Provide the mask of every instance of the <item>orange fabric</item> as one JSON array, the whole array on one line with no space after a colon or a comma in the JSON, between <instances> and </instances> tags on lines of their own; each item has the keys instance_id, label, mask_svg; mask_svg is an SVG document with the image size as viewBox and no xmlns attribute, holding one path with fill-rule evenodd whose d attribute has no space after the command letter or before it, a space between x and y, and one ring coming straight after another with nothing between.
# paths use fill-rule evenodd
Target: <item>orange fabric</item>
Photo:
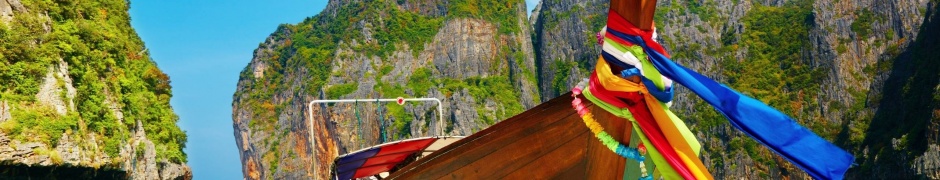
<instances>
[{"instance_id":1,"label":"orange fabric","mask_svg":"<svg viewBox=\"0 0 940 180\"><path fill-rule=\"evenodd\" d=\"M698 179L713 179L712 175L708 172L704 165L698 157L696 151L692 150L689 140L683 136L681 132L677 126L685 127L685 125L680 123L676 123L665 113L661 103L648 93L646 87L641 84L634 83L618 77L610 73L610 67L602 57L598 62L594 72L597 74L599 84L607 90L625 92L642 92L645 97L646 103L658 127L662 132L668 142L677 153L678 157L683 161L687 169ZM678 173L682 174L680 167L675 167Z\"/></svg>"}]
</instances>

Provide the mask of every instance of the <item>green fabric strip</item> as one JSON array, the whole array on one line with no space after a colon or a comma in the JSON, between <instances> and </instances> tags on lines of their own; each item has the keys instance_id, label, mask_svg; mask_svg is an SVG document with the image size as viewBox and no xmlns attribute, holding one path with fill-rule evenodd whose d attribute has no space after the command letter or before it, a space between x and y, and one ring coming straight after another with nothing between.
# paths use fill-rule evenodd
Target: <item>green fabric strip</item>
<instances>
[{"instance_id":1,"label":"green fabric strip","mask_svg":"<svg viewBox=\"0 0 940 180\"><path fill-rule=\"evenodd\" d=\"M627 159L626 162L625 166L623 179L626 180L636 180L640 178L640 174L641 172L639 168L639 162L635 160L631 159ZM629 147L633 148L637 148L639 144L639 139L637 134L635 130L631 129L631 138L629 143ZM654 169L652 167L648 166L646 166L650 169Z\"/></svg>"},{"instance_id":2,"label":"green fabric strip","mask_svg":"<svg viewBox=\"0 0 940 180\"><path fill-rule=\"evenodd\" d=\"M588 87L582 91L583 95L596 106L600 107L617 116L628 119L632 124L633 130L644 144L647 150L646 156L648 160L652 160L653 163L646 162L646 166L655 167L650 165L659 164L667 164L664 166L658 166L660 169L649 168L655 171L660 171L666 173L658 173L665 176L664 179L683 179L675 171L665 160L655 147L652 146L650 141L643 133L632 114L628 109L620 109L603 101L594 97ZM654 179L659 179L660 177L654 173ZM653 173L652 171L647 173Z\"/></svg>"},{"instance_id":3,"label":"green fabric strip","mask_svg":"<svg viewBox=\"0 0 940 180\"><path fill-rule=\"evenodd\" d=\"M624 53L630 53L640 60L643 71L642 72L644 77L651 80L657 87L661 91L665 91L665 85L662 79L661 73L659 72L649 60L646 53L644 51L641 46L633 45L628 46L620 44L615 41L605 37L604 41L609 44L616 49Z\"/></svg>"}]
</instances>

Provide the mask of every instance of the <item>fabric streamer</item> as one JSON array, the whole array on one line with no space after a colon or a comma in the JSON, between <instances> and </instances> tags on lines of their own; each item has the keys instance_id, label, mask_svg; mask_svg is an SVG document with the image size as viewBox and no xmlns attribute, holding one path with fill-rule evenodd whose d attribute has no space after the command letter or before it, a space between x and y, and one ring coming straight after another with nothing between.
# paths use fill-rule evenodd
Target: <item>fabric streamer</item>
<instances>
[{"instance_id":1,"label":"fabric streamer","mask_svg":"<svg viewBox=\"0 0 940 180\"><path fill-rule=\"evenodd\" d=\"M841 179L854 160L852 155L836 146L796 123L792 118L757 100L741 94L706 77L671 61L662 46L652 40L652 32L641 30L628 22L614 11L610 11L608 18L608 29L605 37L610 39L626 41L632 44L641 46L648 57L649 67L655 69L663 75L686 87L713 106L727 118L733 126L795 164L816 179ZM644 63L644 72L651 71ZM643 74L648 77L653 74Z\"/></svg>"},{"instance_id":2,"label":"fabric streamer","mask_svg":"<svg viewBox=\"0 0 940 180\"><path fill-rule=\"evenodd\" d=\"M632 114L629 110L617 108L596 97L597 94L591 92L591 88L587 88L584 92L584 96L597 106L602 108L616 116L628 119L633 125L633 130L637 133L643 144L651 145L652 144L651 140L643 133ZM659 164L656 171L661 172L661 176L667 179L677 179L682 178L665 159L663 156L655 146L646 146L647 153L648 153L655 164Z\"/></svg>"},{"instance_id":3,"label":"fabric streamer","mask_svg":"<svg viewBox=\"0 0 940 180\"><path fill-rule=\"evenodd\" d=\"M635 67L642 75L644 67L640 64L641 60L647 58L642 47L634 45L628 42L613 38L603 38L607 36L602 36L602 46L602 55L609 63L628 69L631 67ZM657 76L662 80L662 85L667 89L671 88L673 84L672 80L664 76ZM660 90L664 90L660 86ZM650 76L653 77L658 77L656 76Z\"/></svg>"},{"instance_id":4,"label":"fabric streamer","mask_svg":"<svg viewBox=\"0 0 940 180\"><path fill-rule=\"evenodd\" d=\"M582 103L581 99L576 96L581 94L585 82L582 82L572 90L573 94L572 95L573 98L572 105L583 120L585 124L606 147L617 154L623 157L637 161L638 161L638 165L641 171L641 177L637 178L640 180L651 180L654 178L647 174L646 166L644 161L645 157L638 149L629 147L617 141L607 133L604 130L598 122L593 119L593 114Z\"/></svg>"},{"instance_id":5,"label":"fabric streamer","mask_svg":"<svg viewBox=\"0 0 940 180\"><path fill-rule=\"evenodd\" d=\"M687 164L697 166L703 178L708 173L703 164L697 157L701 146L684 123L676 115L670 116L671 112L662 104L654 100L654 98L646 98L647 104L650 108L658 125L662 127L666 137L678 151L683 153L680 154ZM636 86L634 83L605 72L611 72L611 67L605 63L610 61L608 61L598 62L595 72L601 80L602 87L623 87ZM650 89L649 83L647 78L642 77L645 87L640 89L646 90L644 94L650 95L659 99L661 99L655 95L659 94L655 88ZM659 77L658 71L654 68L648 68L647 72L655 77ZM671 99L671 94L668 95ZM630 92L629 90L624 92Z\"/></svg>"},{"instance_id":6,"label":"fabric streamer","mask_svg":"<svg viewBox=\"0 0 940 180\"><path fill-rule=\"evenodd\" d=\"M605 72L610 72L610 68L604 60L599 60L595 72L592 76L592 81L596 82L597 86L592 86L591 93L608 95L615 94L613 91L625 92L640 92L644 97L645 101L638 101L626 108L637 117L638 113L651 116L642 116L637 121L644 133L650 138L652 145L658 148L666 160L676 171L680 175L685 179L712 179L705 167L697 157L697 150L692 150L692 147L700 148L700 145L682 121L677 118L672 119L664 113L663 107L660 102L650 95L647 88L641 84L634 83ZM627 93L627 96L618 96L618 98L635 98L636 94ZM689 131L686 133L681 133L684 131ZM661 167L665 164L659 164Z\"/></svg>"}]
</instances>

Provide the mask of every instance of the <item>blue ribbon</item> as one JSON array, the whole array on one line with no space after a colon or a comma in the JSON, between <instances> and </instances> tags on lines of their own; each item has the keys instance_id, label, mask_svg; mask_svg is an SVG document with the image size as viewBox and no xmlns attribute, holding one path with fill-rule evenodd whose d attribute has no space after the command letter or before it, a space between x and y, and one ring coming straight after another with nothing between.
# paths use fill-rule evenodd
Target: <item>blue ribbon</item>
<instances>
[{"instance_id":1,"label":"blue ribbon","mask_svg":"<svg viewBox=\"0 0 940 180\"><path fill-rule=\"evenodd\" d=\"M629 68L622 71L621 72L621 76L625 78L632 76L642 76L641 72L636 68Z\"/></svg>"},{"instance_id":2,"label":"blue ribbon","mask_svg":"<svg viewBox=\"0 0 940 180\"><path fill-rule=\"evenodd\" d=\"M602 51L601 55L602 55L603 58L608 64L615 65L618 67L621 67L626 69L635 68L635 66L631 65L621 61L617 60L615 56L606 52L607 51Z\"/></svg>"},{"instance_id":3,"label":"blue ribbon","mask_svg":"<svg viewBox=\"0 0 940 180\"><path fill-rule=\"evenodd\" d=\"M673 87L668 87L663 91L658 90L658 88L647 88L648 92L658 100L665 103L670 102L673 98ZM636 68L629 68L622 71L621 72L622 77L626 78L632 76L639 76L643 84L647 87L656 87L654 83L649 79L641 75L641 72Z\"/></svg>"},{"instance_id":4,"label":"blue ribbon","mask_svg":"<svg viewBox=\"0 0 940 180\"><path fill-rule=\"evenodd\" d=\"M686 87L713 106L728 119L732 125L754 139L768 147L808 173L808 174L817 179L843 179L846 171L852 165L854 158L851 154L834 145L798 124L791 118L777 110L757 100L739 93L703 75L697 73L672 61L664 55L648 47L642 37L625 34L608 28L607 32L642 47L655 67L665 76Z\"/></svg>"}]
</instances>

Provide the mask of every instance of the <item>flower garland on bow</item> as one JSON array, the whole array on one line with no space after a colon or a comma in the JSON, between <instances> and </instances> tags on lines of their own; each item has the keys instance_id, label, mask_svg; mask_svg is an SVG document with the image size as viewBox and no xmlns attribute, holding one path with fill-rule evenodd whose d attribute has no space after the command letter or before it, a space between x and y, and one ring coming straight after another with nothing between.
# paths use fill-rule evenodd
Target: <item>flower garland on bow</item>
<instances>
[{"instance_id":1,"label":"flower garland on bow","mask_svg":"<svg viewBox=\"0 0 940 180\"><path fill-rule=\"evenodd\" d=\"M593 118L593 115L582 102L582 100L578 97L584 88L587 81L581 81L576 87L572 89L572 96L573 98L572 105L582 119L585 124L595 136L600 141L609 149L622 157L632 159L638 161L641 174L640 180L653 180L652 176L648 175L646 166L644 160L645 148L641 144L639 148L631 148L619 142L607 133L605 132L603 127Z\"/></svg>"}]
</instances>

